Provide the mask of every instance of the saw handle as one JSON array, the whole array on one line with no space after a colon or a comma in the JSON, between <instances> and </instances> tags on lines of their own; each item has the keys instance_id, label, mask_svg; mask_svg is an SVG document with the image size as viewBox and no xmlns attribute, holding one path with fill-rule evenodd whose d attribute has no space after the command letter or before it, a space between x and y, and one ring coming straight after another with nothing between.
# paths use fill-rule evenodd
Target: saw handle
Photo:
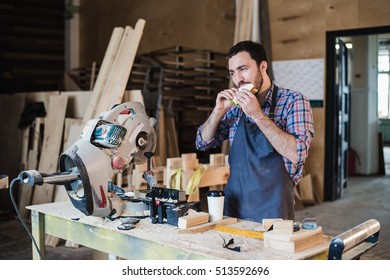
<instances>
[{"instance_id":1,"label":"saw handle","mask_svg":"<svg viewBox=\"0 0 390 280\"><path fill-rule=\"evenodd\" d=\"M18 178L22 183L27 184L31 186L38 185L42 185L45 183L62 185L73 182L73 181L78 180L80 175L79 173L63 172L54 173L50 174L42 173L36 170L28 170L26 171L22 171L18 176Z\"/></svg>"}]
</instances>

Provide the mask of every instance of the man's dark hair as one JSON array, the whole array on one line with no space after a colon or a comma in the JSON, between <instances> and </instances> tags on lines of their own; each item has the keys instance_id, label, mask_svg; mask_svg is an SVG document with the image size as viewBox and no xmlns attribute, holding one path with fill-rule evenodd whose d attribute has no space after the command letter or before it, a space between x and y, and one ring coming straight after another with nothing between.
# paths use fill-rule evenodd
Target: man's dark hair
<instances>
[{"instance_id":1,"label":"man's dark hair","mask_svg":"<svg viewBox=\"0 0 390 280\"><path fill-rule=\"evenodd\" d=\"M262 44L255 42L247 40L248 41L242 41L231 47L227 54L227 58L229 59L238 53L244 51L248 52L250 54L251 58L255 60L258 66L262 61L266 61L268 63L266 52Z\"/></svg>"}]
</instances>

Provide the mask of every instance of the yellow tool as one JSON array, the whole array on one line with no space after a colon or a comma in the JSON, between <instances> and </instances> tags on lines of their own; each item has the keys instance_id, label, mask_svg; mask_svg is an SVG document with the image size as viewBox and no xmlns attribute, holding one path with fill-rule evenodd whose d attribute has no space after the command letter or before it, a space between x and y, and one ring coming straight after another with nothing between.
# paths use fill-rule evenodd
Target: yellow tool
<instances>
[{"instance_id":1,"label":"yellow tool","mask_svg":"<svg viewBox=\"0 0 390 280\"><path fill-rule=\"evenodd\" d=\"M263 240L263 231L257 231L245 229L243 229L232 227L220 225L216 225L213 229L217 231L243 236Z\"/></svg>"}]
</instances>

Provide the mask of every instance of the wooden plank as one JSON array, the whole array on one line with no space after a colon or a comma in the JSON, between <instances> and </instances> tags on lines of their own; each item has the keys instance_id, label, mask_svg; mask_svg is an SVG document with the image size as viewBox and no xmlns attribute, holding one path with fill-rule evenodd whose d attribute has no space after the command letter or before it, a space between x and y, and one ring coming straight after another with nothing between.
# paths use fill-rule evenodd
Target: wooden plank
<instances>
[{"instance_id":1,"label":"wooden plank","mask_svg":"<svg viewBox=\"0 0 390 280\"><path fill-rule=\"evenodd\" d=\"M89 89L92 91L94 87L95 80L96 70L96 62L95 60L92 64L91 76L90 81L90 85Z\"/></svg>"},{"instance_id":2,"label":"wooden plank","mask_svg":"<svg viewBox=\"0 0 390 280\"><path fill-rule=\"evenodd\" d=\"M38 170L41 172L52 173L57 171L57 166L62 140L62 136L64 124L67 101L67 96L51 96L49 107L47 111L46 123L44 133L44 137ZM40 186L35 186L33 197L32 204L38 204L52 202L54 190L54 186L49 184L45 184Z\"/></svg>"},{"instance_id":3,"label":"wooden plank","mask_svg":"<svg viewBox=\"0 0 390 280\"><path fill-rule=\"evenodd\" d=\"M64 91L59 94L63 96L68 96L68 99L66 115L67 118L78 118L83 119L87 108L91 99L93 92L91 91Z\"/></svg>"},{"instance_id":4,"label":"wooden plank","mask_svg":"<svg viewBox=\"0 0 390 280\"><path fill-rule=\"evenodd\" d=\"M80 138L81 132L84 126L83 124L83 120L81 119L66 118L65 121L63 137L63 148L62 152L66 151L68 148ZM62 201L64 201L68 199L65 188L63 185L56 185L55 188L53 201L57 202Z\"/></svg>"},{"instance_id":5,"label":"wooden plank","mask_svg":"<svg viewBox=\"0 0 390 280\"><path fill-rule=\"evenodd\" d=\"M176 129L174 117L165 116L165 120L166 134L168 147L167 148L167 157L176 157L180 155L179 148L178 139L176 131Z\"/></svg>"},{"instance_id":6,"label":"wooden plank","mask_svg":"<svg viewBox=\"0 0 390 280\"><path fill-rule=\"evenodd\" d=\"M120 72L120 67L123 63L123 55L126 43L133 32L133 28L129 26L125 26L123 35L121 38L114 61L112 62L112 66L106 82L103 86L102 91L95 105L94 112L92 118L98 117L101 113L106 111L110 109L111 95L114 94L113 91L119 78Z\"/></svg>"},{"instance_id":7,"label":"wooden plank","mask_svg":"<svg viewBox=\"0 0 390 280\"><path fill-rule=\"evenodd\" d=\"M109 109L118 104L123 100L123 96L127 85L137 51L143 32L145 24L145 20L139 19L136 24L134 29L125 40L125 44L121 48L116 61L119 64L117 68L114 63L112 74L114 76L110 76L109 83L106 89L106 91L110 93L110 99L109 103L104 104L100 102L98 108L101 111L98 112L103 112L105 107L106 108ZM107 108L106 106L110 106Z\"/></svg>"},{"instance_id":8,"label":"wooden plank","mask_svg":"<svg viewBox=\"0 0 390 280\"><path fill-rule=\"evenodd\" d=\"M28 157L29 143L30 131L30 127L26 127L28 128L24 128L22 134L22 142L20 164L20 170L25 170L26 168Z\"/></svg>"},{"instance_id":9,"label":"wooden plank","mask_svg":"<svg viewBox=\"0 0 390 280\"><path fill-rule=\"evenodd\" d=\"M65 151L74 143L80 138L82 131L84 127L84 124L82 119L74 118L66 118L65 121L64 133L63 142L63 152Z\"/></svg>"},{"instance_id":10,"label":"wooden plank","mask_svg":"<svg viewBox=\"0 0 390 280\"><path fill-rule=\"evenodd\" d=\"M167 158L166 140L165 133L165 114L163 105L161 105L160 110L158 122L159 127L158 132L157 141L157 145L155 155L159 157L161 162L164 163L166 162Z\"/></svg>"},{"instance_id":11,"label":"wooden plank","mask_svg":"<svg viewBox=\"0 0 390 280\"><path fill-rule=\"evenodd\" d=\"M73 79L68 73L64 73L64 86L66 91L81 91L81 89L79 85L77 85L77 84Z\"/></svg>"},{"instance_id":12,"label":"wooden plank","mask_svg":"<svg viewBox=\"0 0 390 280\"><path fill-rule=\"evenodd\" d=\"M114 27L113 31L100 68L93 90L93 94L92 95L84 116L83 121L85 123L92 118L96 117L97 112L96 111L96 107L101 97L104 88L111 71L113 63L116 57L119 45L121 41L122 36L124 32L124 27Z\"/></svg>"},{"instance_id":13,"label":"wooden plank","mask_svg":"<svg viewBox=\"0 0 390 280\"><path fill-rule=\"evenodd\" d=\"M143 98L142 91L140 90L126 90L124 94L123 99L122 101L125 102L131 101L132 102L140 102L145 108L144 96Z\"/></svg>"},{"instance_id":14,"label":"wooden plank","mask_svg":"<svg viewBox=\"0 0 390 280\"><path fill-rule=\"evenodd\" d=\"M229 177L230 173L229 167L225 166L208 166L207 170L206 170L201 179L199 187L206 187L216 185L226 184Z\"/></svg>"},{"instance_id":15,"label":"wooden plank","mask_svg":"<svg viewBox=\"0 0 390 280\"><path fill-rule=\"evenodd\" d=\"M44 122L45 119L41 117L38 117L33 124L33 135L32 148L28 152L27 162L24 170L33 170L37 169L38 165L40 145L41 137L42 139L41 130L41 126ZM30 213L25 207L31 204L33 191L33 187L20 183L20 186L18 200L18 208L21 216L25 219L29 219Z\"/></svg>"},{"instance_id":16,"label":"wooden plank","mask_svg":"<svg viewBox=\"0 0 390 280\"><path fill-rule=\"evenodd\" d=\"M63 152L71 146L75 142L80 138L82 128L84 127L82 119L65 118L65 124L63 140ZM55 185L54 196L53 202L60 202L70 200L63 185ZM51 235L47 235L45 239L45 246L55 247L59 244L60 238ZM69 241L66 241L65 246L67 247L78 248L80 245Z\"/></svg>"},{"instance_id":17,"label":"wooden plank","mask_svg":"<svg viewBox=\"0 0 390 280\"><path fill-rule=\"evenodd\" d=\"M179 179L180 180L181 176L177 175L178 176L173 178L174 171L175 172L182 169L182 158L180 157L176 157L174 158L168 158L166 161L166 165L164 177L164 185L168 188L174 188L177 184L181 186L181 181L176 183L175 179Z\"/></svg>"}]
</instances>

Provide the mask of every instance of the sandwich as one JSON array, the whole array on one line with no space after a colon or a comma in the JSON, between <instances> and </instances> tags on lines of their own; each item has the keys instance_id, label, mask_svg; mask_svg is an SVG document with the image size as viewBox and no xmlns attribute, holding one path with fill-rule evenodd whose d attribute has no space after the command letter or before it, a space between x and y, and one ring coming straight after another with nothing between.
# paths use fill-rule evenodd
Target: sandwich
<instances>
[{"instance_id":1,"label":"sandwich","mask_svg":"<svg viewBox=\"0 0 390 280\"><path fill-rule=\"evenodd\" d=\"M246 89L252 93L255 94L259 91L258 90L252 83L248 83L246 84L245 84L238 89L238 90L242 89ZM234 98L230 100L235 106L239 106L236 102L234 96Z\"/></svg>"}]
</instances>

